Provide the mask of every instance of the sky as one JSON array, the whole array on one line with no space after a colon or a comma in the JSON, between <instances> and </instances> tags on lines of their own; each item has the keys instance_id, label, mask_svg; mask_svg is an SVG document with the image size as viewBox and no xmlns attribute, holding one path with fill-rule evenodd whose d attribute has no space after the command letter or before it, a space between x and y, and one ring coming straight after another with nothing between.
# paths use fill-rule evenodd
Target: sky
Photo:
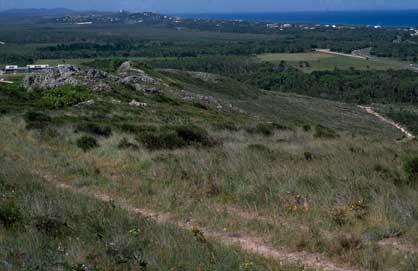
<instances>
[{"instance_id":1,"label":"sky","mask_svg":"<svg viewBox=\"0 0 418 271\"><path fill-rule=\"evenodd\" d=\"M418 9L418 0L0 0L0 10L15 8L54 8L61 7L79 10L121 10L121 9L133 11L150 11L172 13L195 13L218 12L251 12L274 11L285 11L346 10L405 9Z\"/></svg>"}]
</instances>

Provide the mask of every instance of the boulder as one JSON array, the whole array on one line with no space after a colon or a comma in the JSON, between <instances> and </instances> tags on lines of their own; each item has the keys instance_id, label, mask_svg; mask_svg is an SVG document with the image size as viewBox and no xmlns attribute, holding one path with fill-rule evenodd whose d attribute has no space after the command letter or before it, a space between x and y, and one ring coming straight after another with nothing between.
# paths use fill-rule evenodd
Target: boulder
<instances>
[{"instance_id":1,"label":"boulder","mask_svg":"<svg viewBox=\"0 0 418 271\"><path fill-rule=\"evenodd\" d=\"M139 101L133 100L129 103L130 106L141 107L147 107L148 105L147 103L137 102Z\"/></svg>"},{"instance_id":2,"label":"boulder","mask_svg":"<svg viewBox=\"0 0 418 271\"><path fill-rule=\"evenodd\" d=\"M121 83L125 84L129 84L132 85L141 83L156 84L158 83L155 79L149 76L144 74L145 75L134 75L128 76L122 79L121 82Z\"/></svg>"},{"instance_id":3,"label":"boulder","mask_svg":"<svg viewBox=\"0 0 418 271\"><path fill-rule=\"evenodd\" d=\"M125 61L127 62L123 62L120 67L119 67L117 72L120 73L128 73L131 69L131 65L130 61Z\"/></svg>"}]
</instances>

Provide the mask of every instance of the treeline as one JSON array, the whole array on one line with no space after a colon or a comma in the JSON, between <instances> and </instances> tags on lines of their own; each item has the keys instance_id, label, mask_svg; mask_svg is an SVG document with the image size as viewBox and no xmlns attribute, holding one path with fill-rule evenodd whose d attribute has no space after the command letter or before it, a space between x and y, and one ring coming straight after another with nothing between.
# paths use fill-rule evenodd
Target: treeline
<instances>
[{"instance_id":1,"label":"treeline","mask_svg":"<svg viewBox=\"0 0 418 271\"><path fill-rule=\"evenodd\" d=\"M309 51L316 47L310 44L303 44L299 45L293 42L285 40L270 40L262 41L238 41L216 42L160 42L152 41L130 42L102 43L82 43L60 44L52 46L42 47L37 50L38 57L46 59L81 58L112 57L193 57L209 55L247 55L267 53L293 53Z\"/></svg>"},{"instance_id":2,"label":"treeline","mask_svg":"<svg viewBox=\"0 0 418 271\"><path fill-rule=\"evenodd\" d=\"M393 70L385 71L368 71L350 70L318 71L308 74L302 72L288 65L284 62L277 65L270 63L260 63L254 58L250 59L241 57L203 57L199 58L185 58L155 61L149 63L155 67L178 69L192 71L199 71L219 74L231 77L244 83L267 90L289 92L347 102L363 104L372 103L418 103L418 78L417 73L410 71L397 71Z\"/></svg>"},{"instance_id":3,"label":"treeline","mask_svg":"<svg viewBox=\"0 0 418 271\"><path fill-rule=\"evenodd\" d=\"M397 58L408 61L418 62L418 42L414 42L410 42L396 43L391 43L377 44L372 48L371 54L381 57L390 57Z\"/></svg>"}]
</instances>

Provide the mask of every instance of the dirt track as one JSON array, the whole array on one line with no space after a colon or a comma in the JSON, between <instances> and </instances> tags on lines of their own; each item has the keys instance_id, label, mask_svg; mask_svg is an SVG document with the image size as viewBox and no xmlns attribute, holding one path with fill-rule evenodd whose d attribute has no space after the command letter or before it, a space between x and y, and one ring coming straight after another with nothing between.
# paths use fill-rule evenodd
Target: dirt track
<instances>
[{"instance_id":1,"label":"dirt track","mask_svg":"<svg viewBox=\"0 0 418 271\"><path fill-rule=\"evenodd\" d=\"M360 108L364 110L368 113L376 117L383 122L388 124L394 127L399 130L404 134L406 135L408 139L416 139L416 136L414 135L405 128L403 127L399 124L381 115L375 111L372 107L364 106L359 106Z\"/></svg>"}]
</instances>

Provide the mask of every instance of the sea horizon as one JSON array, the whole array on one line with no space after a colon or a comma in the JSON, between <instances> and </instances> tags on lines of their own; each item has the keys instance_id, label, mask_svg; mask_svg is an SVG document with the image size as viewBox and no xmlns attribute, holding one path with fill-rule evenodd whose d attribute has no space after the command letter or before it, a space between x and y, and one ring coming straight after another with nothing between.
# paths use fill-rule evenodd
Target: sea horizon
<instances>
[{"instance_id":1,"label":"sea horizon","mask_svg":"<svg viewBox=\"0 0 418 271\"><path fill-rule=\"evenodd\" d=\"M355 25L360 26L372 25L373 26L378 25L386 27L418 27L418 9L416 10L369 10L347 11L290 11L268 12L220 12L198 13L177 13L176 15L184 18L201 19L239 20L246 20L264 22L291 23L333 24Z\"/></svg>"}]
</instances>

